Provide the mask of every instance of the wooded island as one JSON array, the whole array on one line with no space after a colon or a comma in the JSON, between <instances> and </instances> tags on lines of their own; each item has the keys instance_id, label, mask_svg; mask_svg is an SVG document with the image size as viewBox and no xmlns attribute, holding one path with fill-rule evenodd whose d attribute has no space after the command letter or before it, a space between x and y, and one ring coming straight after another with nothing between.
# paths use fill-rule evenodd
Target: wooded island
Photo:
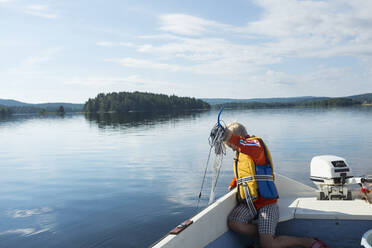
<instances>
[{"instance_id":1,"label":"wooded island","mask_svg":"<svg viewBox=\"0 0 372 248\"><path fill-rule=\"evenodd\" d=\"M202 100L188 97L180 97L173 95L169 96L164 94L160 94L139 92L117 92L105 94L103 93L97 95L97 97L90 99L85 103L83 111L89 113L102 113L113 112L117 113L134 112L145 112L162 111L185 110L210 109L210 105Z\"/></svg>"}]
</instances>

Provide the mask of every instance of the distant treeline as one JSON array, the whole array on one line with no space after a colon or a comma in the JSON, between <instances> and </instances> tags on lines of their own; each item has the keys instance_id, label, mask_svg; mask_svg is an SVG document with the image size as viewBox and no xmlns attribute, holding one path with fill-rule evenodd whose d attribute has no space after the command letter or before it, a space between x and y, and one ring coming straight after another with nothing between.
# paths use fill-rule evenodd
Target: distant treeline
<instances>
[{"instance_id":1,"label":"distant treeline","mask_svg":"<svg viewBox=\"0 0 372 248\"><path fill-rule=\"evenodd\" d=\"M0 117L3 117L8 116L12 114L12 110L8 107L4 106L0 106Z\"/></svg>"},{"instance_id":2,"label":"distant treeline","mask_svg":"<svg viewBox=\"0 0 372 248\"><path fill-rule=\"evenodd\" d=\"M214 105L215 108L219 109L222 105L226 108L237 109L246 109L269 108L284 108L301 107L316 108L339 107L345 107L350 106L361 105L362 103L361 101L355 100L348 98L331 98L324 100L309 101L287 102L275 102L271 103L255 102L233 102L221 104Z\"/></svg>"},{"instance_id":3,"label":"distant treeline","mask_svg":"<svg viewBox=\"0 0 372 248\"><path fill-rule=\"evenodd\" d=\"M42 108L44 107L28 106L17 106L7 107L11 109L12 113L19 114L27 114L46 113L57 113L61 106L64 108L64 112L81 112L81 109L79 110L75 108L67 107L65 107L62 105L58 106L48 107Z\"/></svg>"},{"instance_id":4,"label":"distant treeline","mask_svg":"<svg viewBox=\"0 0 372 248\"><path fill-rule=\"evenodd\" d=\"M54 113L61 115L63 113L67 112L76 112L78 111L74 108L66 107L65 109L62 105L58 107L46 107L46 108L31 106L33 105L27 106L0 106L0 117L9 116L13 114L47 114L51 113L56 114ZM78 112L81 112L81 108L80 111Z\"/></svg>"},{"instance_id":5,"label":"distant treeline","mask_svg":"<svg viewBox=\"0 0 372 248\"><path fill-rule=\"evenodd\" d=\"M135 112L144 112L182 110L209 109L210 105L203 101L198 99L187 97L170 96L162 94L147 93L141 92L120 92L118 93L98 94L96 98L90 99L85 103L84 111L88 113L105 113L110 112L123 113L132 111Z\"/></svg>"}]
</instances>

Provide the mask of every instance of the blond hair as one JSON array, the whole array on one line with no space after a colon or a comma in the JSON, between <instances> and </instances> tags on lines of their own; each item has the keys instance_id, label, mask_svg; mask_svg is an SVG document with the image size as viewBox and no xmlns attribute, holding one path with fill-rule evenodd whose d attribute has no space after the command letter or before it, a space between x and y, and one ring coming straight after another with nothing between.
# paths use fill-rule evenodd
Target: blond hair
<instances>
[{"instance_id":1,"label":"blond hair","mask_svg":"<svg viewBox=\"0 0 372 248\"><path fill-rule=\"evenodd\" d=\"M232 122L230 123L225 127L229 130L234 134L240 136L244 138L244 137L248 136L248 134L245 127L241 124L237 122Z\"/></svg>"}]
</instances>

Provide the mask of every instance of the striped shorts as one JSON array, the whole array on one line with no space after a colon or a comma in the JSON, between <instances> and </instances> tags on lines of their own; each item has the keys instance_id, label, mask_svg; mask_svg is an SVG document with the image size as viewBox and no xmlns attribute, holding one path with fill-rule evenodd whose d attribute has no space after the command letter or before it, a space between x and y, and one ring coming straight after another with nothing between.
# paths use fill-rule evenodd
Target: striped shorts
<instances>
[{"instance_id":1,"label":"striped shorts","mask_svg":"<svg viewBox=\"0 0 372 248\"><path fill-rule=\"evenodd\" d=\"M258 234L268 234L275 235L276 226L279 220L279 209L276 203L264 206L259 209L256 216L251 212L246 203L240 203L232 210L227 219L230 221L240 222L246 224L252 223L258 217Z\"/></svg>"}]
</instances>

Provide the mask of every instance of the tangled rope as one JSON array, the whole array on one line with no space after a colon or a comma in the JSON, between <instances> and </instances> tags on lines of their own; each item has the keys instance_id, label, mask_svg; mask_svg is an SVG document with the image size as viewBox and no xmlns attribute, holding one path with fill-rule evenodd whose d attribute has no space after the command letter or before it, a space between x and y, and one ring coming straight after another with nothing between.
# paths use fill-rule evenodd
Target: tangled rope
<instances>
[{"instance_id":1,"label":"tangled rope","mask_svg":"<svg viewBox=\"0 0 372 248\"><path fill-rule=\"evenodd\" d=\"M223 109L222 108L219 113L217 122L211 131L208 139L210 147L208 157L205 168L204 174L200 191L198 199L197 208L198 209L201 197L209 162L212 149L213 148L216 155L214 163L212 182L212 186L209 199L209 204L213 203L214 199L214 193L220 172L220 170L222 163L223 156L226 155L226 148L223 142L224 142L225 133L226 127L222 126L220 122L220 115Z\"/></svg>"},{"instance_id":2,"label":"tangled rope","mask_svg":"<svg viewBox=\"0 0 372 248\"><path fill-rule=\"evenodd\" d=\"M217 123L212 129L208 140L211 147L214 147L215 154L218 155L222 153L222 155L225 155L226 153L226 149L224 143L223 145L225 134L225 127L224 127L219 123Z\"/></svg>"}]
</instances>

